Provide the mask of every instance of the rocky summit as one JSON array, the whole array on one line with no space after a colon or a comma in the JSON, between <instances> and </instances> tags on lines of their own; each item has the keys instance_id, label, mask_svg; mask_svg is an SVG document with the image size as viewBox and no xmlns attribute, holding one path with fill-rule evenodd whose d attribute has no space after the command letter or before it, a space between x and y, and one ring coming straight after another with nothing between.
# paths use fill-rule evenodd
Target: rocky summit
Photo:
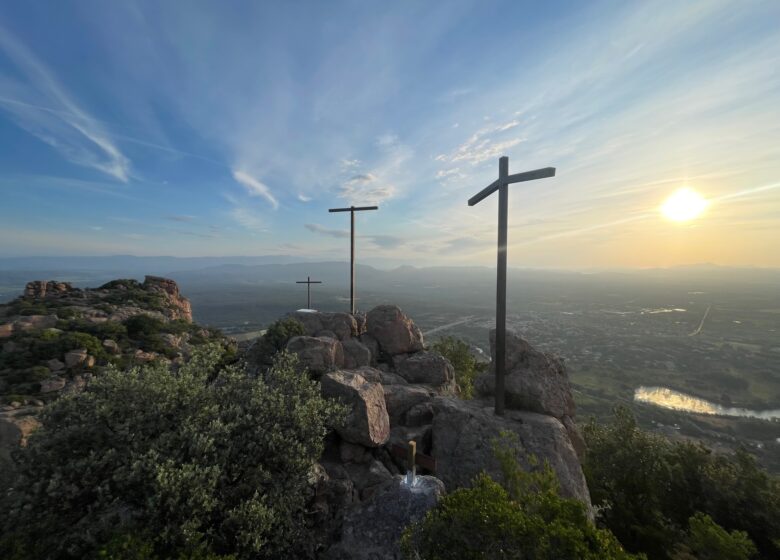
<instances>
[{"instance_id":1,"label":"rocky summit","mask_svg":"<svg viewBox=\"0 0 780 560\"><path fill-rule=\"evenodd\" d=\"M492 441L504 434L513 434L521 464L530 469L544 461L557 473L563 495L581 500L591 510L589 494L578 456L581 439L572 420L574 406L563 361L537 351L515 333L508 337L508 412L503 418L493 415L490 374L480 381L481 397L469 401L458 397L454 368L443 356L427 350L419 327L395 305L382 305L361 316L342 313L294 312L289 317L302 323L305 334L290 338L286 346L321 383L322 393L348 405L348 421L327 439L325 453L315 469L311 526L318 532L324 558L364 559L401 559L398 542L403 526L420 519L445 491L467 486L482 470L500 478L500 469L492 451ZM403 481L410 465L401 450L414 439L418 452L435 460L435 469L420 469L419 485L413 487Z\"/></svg>"},{"instance_id":2,"label":"rocky summit","mask_svg":"<svg viewBox=\"0 0 780 560\"><path fill-rule=\"evenodd\" d=\"M157 361L176 364L186 360L194 346L213 340L225 340L219 332L192 323L192 312L189 300L181 295L176 281L147 275L142 283L132 279L116 280L94 289L73 287L69 282L51 281L33 281L26 285L23 295L0 307L0 449L0 461L7 460L9 450L22 443L38 424L36 417L45 404L63 394L81 391L92 376L111 364L121 368Z\"/></svg>"}]
</instances>

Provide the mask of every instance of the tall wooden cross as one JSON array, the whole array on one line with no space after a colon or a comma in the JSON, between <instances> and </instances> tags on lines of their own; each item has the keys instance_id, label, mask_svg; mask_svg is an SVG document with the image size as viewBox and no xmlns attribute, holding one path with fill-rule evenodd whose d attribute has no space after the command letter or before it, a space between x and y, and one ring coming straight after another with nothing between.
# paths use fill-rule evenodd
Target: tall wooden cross
<instances>
[{"instance_id":1,"label":"tall wooden cross","mask_svg":"<svg viewBox=\"0 0 780 560\"><path fill-rule=\"evenodd\" d=\"M350 212L351 218L350 238L351 242L350 265L350 313L355 314L355 212L360 211L377 210L379 206L369 206L359 207L351 206L346 208L337 208L329 209L329 212Z\"/></svg>"},{"instance_id":2,"label":"tall wooden cross","mask_svg":"<svg viewBox=\"0 0 780 560\"><path fill-rule=\"evenodd\" d=\"M508 157L504 156L499 159L499 178L467 201L469 206L475 205L497 190L499 194L498 211L498 245L497 268L496 317L495 353L495 415L504 415L505 402L506 330L506 290L507 256L508 190L509 184L551 177L555 176L555 168L549 167L511 175L508 174Z\"/></svg>"},{"instance_id":3,"label":"tall wooden cross","mask_svg":"<svg viewBox=\"0 0 780 560\"><path fill-rule=\"evenodd\" d=\"M307 281L296 281L296 283L301 284L307 284L307 309L312 309L311 304L311 284L321 284L323 281L312 281L308 275L307 277Z\"/></svg>"}]
</instances>

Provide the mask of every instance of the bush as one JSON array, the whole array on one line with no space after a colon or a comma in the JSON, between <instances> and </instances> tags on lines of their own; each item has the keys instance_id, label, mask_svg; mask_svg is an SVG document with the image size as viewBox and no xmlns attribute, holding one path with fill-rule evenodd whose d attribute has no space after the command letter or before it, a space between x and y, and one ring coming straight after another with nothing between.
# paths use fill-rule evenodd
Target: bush
<instances>
[{"instance_id":1,"label":"bush","mask_svg":"<svg viewBox=\"0 0 780 560\"><path fill-rule=\"evenodd\" d=\"M251 378L234 366L215 371L222 356L216 346L205 346L175 373L160 364L121 372L112 367L92 381L82 394L62 397L44 409L41 428L17 454L19 476L0 504L0 524L8 536L0 546L0 557L11 557L14 547L27 546L28 557L53 558L89 558L104 548L118 535L150 535L149 546L162 559L198 553L235 554L237 558L270 558L295 557L296 547L306 545L301 532L307 477L314 462L321 456L326 429L343 415L343 407L321 397L317 384L296 370L294 357L282 353L263 377Z\"/></svg>"},{"instance_id":2,"label":"bush","mask_svg":"<svg viewBox=\"0 0 780 560\"><path fill-rule=\"evenodd\" d=\"M684 542L678 546L673 556L673 560L749 560L757 554L757 549L746 533L742 531L734 531L730 533L715 523L710 516L699 512L689 519L689 531Z\"/></svg>"},{"instance_id":3,"label":"bush","mask_svg":"<svg viewBox=\"0 0 780 560\"><path fill-rule=\"evenodd\" d=\"M135 339L150 335L155 335L163 332L165 324L162 320L145 314L138 314L130 317L123 322L129 337Z\"/></svg>"},{"instance_id":4,"label":"bush","mask_svg":"<svg viewBox=\"0 0 780 560\"><path fill-rule=\"evenodd\" d=\"M478 363L472 354L469 345L465 342L459 339L452 337L444 337L433 344L432 349L450 361L455 370L455 377L461 398L466 399L471 399L474 395L474 382L478 374L484 372L487 365Z\"/></svg>"},{"instance_id":5,"label":"bush","mask_svg":"<svg viewBox=\"0 0 780 560\"><path fill-rule=\"evenodd\" d=\"M300 321L290 318L278 320L269 326L264 335L255 343L250 352L250 358L258 364L269 366L273 361L275 355L286 347L287 342L295 336L301 336L305 334L305 330L303 325Z\"/></svg>"},{"instance_id":6,"label":"bush","mask_svg":"<svg viewBox=\"0 0 780 560\"><path fill-rule=\"evenodd\" d=\"M743 449L732 455L716 454L701 445L669 441L662 437L644 432L638 428L632 414L626 408L617 408L612 424L600 426L593 421L583 429L588 448L584 469L594 505L600 509L601 520L629 551L645 551L649 557L663 559L672 558L676 548L687 539L689 520L700 512L711 517L714 522L727 531L744 531L755 544L762 558L780 558L780 482L760 468L753 457Z\"/></svg>"},{"instance_id":7,"label":"bush","mask_svg":"<svg viewBox=\"0 0 780 560\"><path fill-rule=\"evenodd\" d=\"M576 500L563 498L559 495L558 480L549 465L529 474L518 465L515 453L516 441L494 441L494 451L502 467L503 486L484 473L475 478L472 488L458 489L443 498L436 507L429 511L423 521L407 529L402 539L402 548L406 558L417 560L475 560L479 559L546 560L628 560L635 557L625 552L609 531L598 529L588 520L584 505Z\"/></svg>"}]
</instances>

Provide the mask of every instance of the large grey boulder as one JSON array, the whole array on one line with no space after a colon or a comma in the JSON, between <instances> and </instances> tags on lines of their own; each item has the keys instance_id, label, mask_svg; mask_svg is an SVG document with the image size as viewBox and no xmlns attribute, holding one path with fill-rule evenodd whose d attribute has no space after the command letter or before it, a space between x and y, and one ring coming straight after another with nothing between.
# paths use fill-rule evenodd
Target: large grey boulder
<instances>
[{"instance_id":1,"label":"large grey boulder","mask_svg":"<svg viewBox=\"0 0 780 560\"><path fill-rule=\"evenodd\" d=\"M370 366L371 362L371 351L358 340L353 338L350 338L342 341L342 345L344 353L344 367L348 369L353 369L363 367Z\"/></svg>"},{"instance_id":2,"label":"large grey boulder","mask_svg":"<svg viewBox=\"0 0 780 560\"><path fill-rule=\"evenodd\" d=\"M297 355L300 365L306 367L310 373L319 376L326 372L343 367L344 363L344 357L342 345L337 339L326 337L297 336L290 339L285 347L288 351Z\"/></svg>"},{"instance_id":3,"label":"large grey boulder","mask_svg":"<svg viewBox=\"0 0 780 560\"><path fill-rule=\"evenodd\" d=\"M437 387L454 386L454 368L447 359L435 352L422 351L410 354L401 354L393 357L393 363L396 373L411 383L425 384Z\"/></svg>"},{"instance_id":4,"label":"large grey boulder","mask_svg":"<svg viewBox=\"0 0 780 560\"><path fill-rule=\"evenodd\" d=\"M423 337L421 332L414 322L403 313L400 308L394 305L380 305L369 311L366 317L366 329L368 334L377 341L381 352L389 356L406 353L423 351Z\"/></svg>"},{"instance_id":5,"label":"large grey boulder","mask_svg":"<svg viewBox=\"0 0 780 560\"><path fill-rule=\"evenodd\" d=\"M421 520L429 510L435 506L444 493L444 484L436 478L427 476L418 476L414 486L406 484L402 476L398 475L374 493L371 498L360 503L345 514L340 539L324 556L329 559L358 560L400 560L402 557L399 543L401 535L406 527Z\"/></svg>"},{"instance_id":6,"label":"large grey boulder","mask_svg":"<svg viewBox=\"0 0 780 560\"><path fill-rule=\"evenodd\" d=\"M405 384L392 384L383 386L386 406L392 426L401 422L406 412L416 405L429 401L436 395L430 389L420 386Z\"/></svg>"},{"instance_id":7,"label":"large grey boulder","mask_svg":"<svg viewBox=\"0 0 780 560\"><path fill-rule=\"evenodd\" d=\"M577 454L563 424L553 417L530 412L507 410L504 417L495 416L492 401L482 400L465 401L438 396L433 402L435 410L432 432L432 455L437 459L437 476L442 479L448 488L469 486L476 475L484 470L494 478L500 479L501 470L492 450L492 441L504 431L514 433L517 437L519 459L524 468L531 468L532 456L540 462L548 462L560 480L562 495L582 501L590 511L591 506L588 489Z\"/></svg>"},{"instance_id":8,"label":"large grey boulder","mask_svg":"<svg viewBox=\"0 0 780 560\"><path fill-rule=\"evenodd\" d=\"M515 333L508 330L506 349L506 372L505 383L506 407L548 414L562 420L566 416L574 417L575 405L564 363L560 358L534 349L527 341ZM490 342L492 359L490 372L479 377L475 383L478 394L485 396L493 396L495 388L495 330L490 330Z\"/></svg>"},{"instance_id":9,"label":"large grey boulder","mask_svg":"<svg viewBox=\"0 0 780 560\"><path fill-rule=\"evenodd\" d=\"M324 374L321 380L321 391L324 396L339 400L348 406L348 413L345 423L336 430L344 440L368 447L378 447L385 444L389 438L390 422L386 407L383 388L380 383L368 381L359 373L348 371L336 371Z\"/></svg>"}]
</instances>

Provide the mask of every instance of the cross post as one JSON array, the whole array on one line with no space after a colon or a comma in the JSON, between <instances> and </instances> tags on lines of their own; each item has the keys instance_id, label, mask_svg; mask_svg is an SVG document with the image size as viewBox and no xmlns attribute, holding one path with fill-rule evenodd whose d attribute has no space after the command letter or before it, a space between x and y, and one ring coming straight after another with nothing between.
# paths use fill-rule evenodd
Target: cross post
<instances>
[{"instance_id":1,"label":"cross post","mask_svg":"<svg viewBox=\"0 0 780 560\"><path fill-rule=\"evenodd\" d=\"M312 281L308 275L307 277L307 281L296 281L296 283L301 284L307 284L307 309L312 309L311 304L311 284L321 284L323 281Z\"/></svg>"},{"instance_id":2,"label":"cross post","mask_svg":"<svg viewBox=\"0 0 780 560\"><path fill-rule=\"evenodd\" d=\"M360 211L377 210L379 206L371 206L359 207L351 206L346 208L333 208L328 211L332 213L337 212L350 212L351 216L350 241L350 313L354 315L355 313L355 212Z\"/></svg>"},{"instance_id":3,"label":"cross post","mask_svg":"<svg viewBox=\"0 0 780 560\"><path fill-rule=\"evenodd\" d=\"M506 306L507 302L506 289L507 267L508 210L508 188L509 184L556 176L554 167L549 167L526 172L509 175L508 170L508 157L502 156L499 160L499 178L468 200L468 206L474 206L497 190L498 196L497 288L496 297L495 375L495 414L503 417L505 410L505 379L506 357Z\"/></svg>"}]
</instances>

